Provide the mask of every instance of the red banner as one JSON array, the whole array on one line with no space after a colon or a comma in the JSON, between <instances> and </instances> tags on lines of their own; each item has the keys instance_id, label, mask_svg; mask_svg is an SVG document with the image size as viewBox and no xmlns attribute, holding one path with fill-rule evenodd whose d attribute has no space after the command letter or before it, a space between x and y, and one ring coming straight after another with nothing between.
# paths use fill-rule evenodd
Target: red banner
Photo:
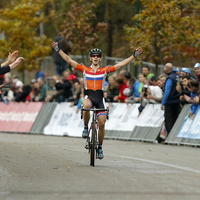
<instances>
[{"instance_id":1,"label":"red banner","mask_svg":"<svg viewBox=\"0 0 200 200\"><path fill-rule=\"evenodd\" d=\"M17 103L9 103L6 105L2 102L0 102L0 131L7 132L23 132L27 133L30 132L33 125L43 105L43 103L41 102L37 102L21 103L23 102Z\"/></svg>"}]
</instances>

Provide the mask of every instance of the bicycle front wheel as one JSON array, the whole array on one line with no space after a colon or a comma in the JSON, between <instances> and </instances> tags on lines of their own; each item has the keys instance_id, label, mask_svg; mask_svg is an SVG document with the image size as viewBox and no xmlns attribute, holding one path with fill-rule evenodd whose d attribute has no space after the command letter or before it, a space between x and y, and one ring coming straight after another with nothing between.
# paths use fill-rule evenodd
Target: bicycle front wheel
<instances>
[{"instance_id":1,"label":"bicycle front wheel","mask_svg":"<svg viewBox=\"0 0 200 200\"><path fill-rule=\"evenodd\" d=\"M94 166L95 164L95 155L96 149L95 151L96 139L97 135L96 132L97 130L96 129L96 125L97 124L93 123L92 130L91 143L90 158L90 165Z\"/></svg>"}]
</instances>

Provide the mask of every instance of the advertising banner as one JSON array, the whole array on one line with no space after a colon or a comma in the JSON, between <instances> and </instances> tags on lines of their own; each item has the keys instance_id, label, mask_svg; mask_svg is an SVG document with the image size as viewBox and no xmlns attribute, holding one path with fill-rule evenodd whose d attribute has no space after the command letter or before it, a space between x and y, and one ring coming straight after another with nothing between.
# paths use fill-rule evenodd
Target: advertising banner
<instances>
[{"instance_id":1,"label":"advertising banner","mask_svg":"<svg viewBox=\"0 0 200 200\"><path fill-rule=\"evenodd\" d=\"M30 132L31 129L41 109L43 104L42 102L38 102L20 103L8 103L6 106L4 103L0 102L0 131L9 132Z\"/></svg>"},{"instance_id":2,"label":"advertising banner","mask_svg":"<svg viewBox=\"0 0 200 200\"><path fill-rule=\"evenodd\" d=\"M200 139L200 106L198 106L195 116L193 120L189 117L189 112L191 111L189 111L179 132L177 135L177 137L183 138L194 139Z\"/></svg>"},{"instance_id":3,"label":"advertising banner","mask_svg":"<svg viewBox=\"0 0 200 200\"><path fill-rule=\"evenodd\" d=\"M139 117L137 121L136 126L143 127L160 127L164 121L164 112L165 111L161 110L161 104L147 104L142 112Z\"/></svg>"},{"instance_id":4,"label":"advertising banner","mask_svg":"<svg viewBox=\"0 0 200 200\"><path fill-rule=\"evenodd\" d=\"M70 107L70 103L59 103L61 104L57 104L57 105L50 120L48 125L44 128L44 134L47 135L52 135L63 136L67 135L68 136L81 137L84 125L83 122L80 117L81 117L80 112L76 113L76 106L72 107Z\"/></svg>"},{"instance_id":5,"label":"advertising banner","mask_svg":"<svg viewBox=\"0 0 200 200\"><path fill-rule=\"evenodd\" d=\"M134 128L137 120L138 120L138 116L139 112L138 110L139 104L138 104L114 103L116 104L111 104L110 109L109 115L109 119L106 123L106 130L110 130L125 131L133 131Z\"/></svg>"}]
</instances>

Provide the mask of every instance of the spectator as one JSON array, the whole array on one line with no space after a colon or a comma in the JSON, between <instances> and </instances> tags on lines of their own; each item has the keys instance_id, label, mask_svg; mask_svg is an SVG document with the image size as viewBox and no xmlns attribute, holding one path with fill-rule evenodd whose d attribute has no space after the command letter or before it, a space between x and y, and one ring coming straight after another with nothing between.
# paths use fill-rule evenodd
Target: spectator
<instances>
[{"instance_id":1,"label":"spectator","mask_svg":"<svg viewBox=\"0 0 200 200\"><path fill-rule=\"evenodd\" d=\"M72 98L70 107L71 107L78 104L80 97L82 88L81 87L80 83L77 81L76 81L73 86L74 86L73 98Z\"/></svg>"},{"instance_id":2,"label":"spectator","mask_svg":"<svg viewBox=\"0 0 200 200\"><path fill-rule=\"evenodd\" d=\"M70 73L68 71L64 71L63 74L63 79L59 79L59 77L57 76L53 76L53 77L55 84L55 85L57 92L55 95L51 96L49 94L45 100L45 102L48 102L54 99L56 99L60 102L64 101L68 101L69 98L73 96L72 91L72 83L68 80L72 79L70 77ZM59 99L57 98L61 97L61 99ZM62 99L63 98L65 99Z\"/></svg>"},{"instance_id":3,"label":"spectator","mask_svg":"<svg viewBox=\"0 0 200 200\"><path fill-rule=\"evenodd\" d=\"M78 81L77 76L73 74L70 74L68 78L66 79L72 83L70 84L73 84Z\"/></svg>"},{"instance_id":4,"label":"spectator","mask_svg":"<svg viewBox=\"0 0 200 200\"><path fill-rule=\"evenodd\" d=\"M119 91L119 95L114 97L113 100L116 101L124 103L126 98L126 97L123 93L124 89L128 87L127 86L121 78L119 78L116 80Z\"/></svg>"},{"instance_id":5,"label":"spectator","mask_svg":"<svg viewBox=\"0 0 200 200\"><path fill-rule=\"evenodd\" d=\"M130 72L126 71L125 73L124 71L124 82L127 83L127 82L131 77L131 76Z\"/></svg>"},{"instance_id":6,"label":"spectator","mask_svg":"<svg viewBox=\"0 0 200 200\"><path fill-rule=\"evenodd\" d=\"M164 88L164 86L165 82L167 78L167 75L165 74L161 74L159 77L160 82L161 80L161 86L162 84Z\"/></svg>"},{"instance_id":7,"label":"spectator","mask_svg":"<svg viewBox=\"0 0 200 200\"><path fill-rule=\"evenodd\" d=\"M54 54L54 60L56 67L56 75L58 75L58 76L63 74L63 72L69 68L69 64L59 55L59 53L54 50L53 56ZM70 52L71 52L71 46L72 46L71 42L66 40L62 37L59 35L55 38L55 42L58 42L63 51L67 54Z\"/></svg>"},{"instance_id":8,"label":"spectator","mask_svg":"<svg viewBox=\"0 0 200 200\"><path fill-rule=\"evenodd\" d=\"M138 109L139 111L139 116L147 104L151 103L152 104L160 103L162 98L162 91L160 87L156 86L150 86L144 85L143 89L142 87L141 99L141 103ZM154 100L157 99L158 99L158 101Z\"/></svg>"},{"instance_id":9,"label":"spectator","mask_svg":"<svg viewBox=\"0 0 200 200\"><path fill-rule=\"evenodd\" d=\"M38 78L42 78L45 79L45 76L43 71L39 69L38 69L35 76L36 81Z\"/></svg>"},{"instance_id":10,"label":"spectator","mask_svg":"<svg viewBox=\"0 0 200 200\"><path fill-rule=\"evenodd\" d=\"M79 76L76 69L73 67L71 67L71 74L75 75L78 79L79 77Z\"/></svg>"},{"instance_id":11,"label":"spectator","mask_svg":"<svg viewBox=\"0 0 200 200\"><path fill-rule=\"evenodd\" d=\"M190 76L186 75L184 76L182 76L181 79L181 84L177 84L176 89L181 95L180 98L180 102L182 108L187 102L184 98L184 95L186 95L190 96L190 92L187 87L187 86L190 81Z\"/></svg>"},{"instance_id":12,"label":"spectator","mask_svg":"<svg viewBox=\"0 0 200 200\"><path fill-rule=\"evenodd\" d=\"M76 113L78 113L81 108L82 102L83 104L84 96L85 96L84 93L84 88L81 88L81 93L79 101L78 101Z\"/></svg>"},{"instance_id":13,"label":"spectator","mask_svg":"<svg viewBox=\"0 0 200 200\"><path fill-rule=\"evenodd\" d=\"M119 79L118 72L117 71L113 73L112 76L113 77L115 78L115 81L118 77Z\"/></svg>"},{"instance_id":14,"label":"spectator","mask_svg":"<svg viewBox=\"0 0 200 200\"><path fill-rule=\"evenodd\" d=\"M85 89L84 88L84 78L79 78L79 81L81 88Z\"/></svg>"},{"instance_id":15,"label":"spectator","mask_svg":"<svg viewBox=\"0 0 200 200\"><path fill-rule=\"evenodd\" d=\"M145 85L149 85L148 81L147 80L146 75L142 74L139 74L138 79L140 83L139 93L143 92L142 91L143 86Z\"/></svg>"},{"instance_id":16,"label":"spectator","mask_svg":"<svg viewBox=\"0 0 200 200\"><path fill-rule=\"evenodd\" d=\"M192 81L187 84L189 85L187 85L190 92L191 92L190 95L191 99L194 99L196 97L199 84L198 81L194 80L192 80ZM190 118L193 119L194 119L195 114L198 107L198 105L196 104L192 104L190 113L189 114Z\"/></svg>"},{"instance_id":17,"label":"spectator","mask_svg":"<svg viewBox=\"0 0 200 200\"><path fill-rule=\"evenodd\" d=\"M173 69L173 67L171 63L167 63L165 66L164 71L168 76L165 83L164 88L164 94L163 99L161 105L161 109L164 110L165 124L165 126L167 133L168 136L175 122L178 117L180 110L180 101L179 99L180 95L177 91L176 89L177 81L177 75L179 78L179 75Z\"/></svg>"},{"instance_id":18,"label":"spectator","mask_svg":"<svg viewBox=\"0 0 200 200\"><path fill-rule=\"evenodd\" d=\"M5 92L1 94L1 98L4 103L7 104L7 103L12 101L14 98L14 92L9 88L5 91L3 91ZM12 86L12 83L11 78L7 77L4 79L3 85L4 83L4 85L8 85Z\"/></svg>"},{"instance_id":19,"label":"spectator","mask_svg":"<svg viewBox=\"0 0 200 200\"><path fill-rule=\"evenodd\" d=\"M38 78L37 82L38 82L39 87L40 91L39 96L35 97L35 102L44 101L45 101L46 96L47 86L44 79L42 78Z\"/></svg>"},{"instance_id":20,"label":"spectator","mask_svg":"<svg viewBox=\"0 0 200 200\"><path fill-rule=\"evenodd\" d=\"M32 89L30 93L30 101L33 102L35 101L35 97L37 97L40 92L38 83L36 79L32 79L31 82L31 87Z\"/></svg>"},{"instance_id":21,"label":"spectator","mask_svg":"<svg viewBox=\"0 0 200 200\"><path fill-rule=\"evenodd\" d=\"M17 76L15 76L15 78L13 80L13 84L15 88L16 88L20 87L24 85L22 82L22 80L21 82Z\"/></svg>"},{"instance_id":22,"label":"spectator","mask_svg":"<svg viewBox=\"0 0 200 200\"><path fill-rule=\"evenodd\" d=\"M107 90L104 94L104 99L105 97L106 102L114 102L114 97L118 95L119 93L119 89L118 89L115 77L111 76L110 76L108 80L109 80L109 84L108 85Z\"/></svg>"},{"instance_id":23,"label":"spectator","mask_svg":"<svg viewBox=\"0 0 200 200\"><path fill-rule=\"evenodd\" d=\"M156 86L157 85L156 80L157 80L157 76L153 76L148 80L149 84L149 85L154 86Z\"/></svg>"},{"instance_id":24,"label":"spectator","mask_svg":"<svg viewBox=\"0 0 200 200\"><path fill-rule=\"evenodd\" d=\"M123 81L124 83L125 81L124 73L128 71L125 70L121 70L119 73L119 79L120 77ZM117 77L116 80L118 79Z\"/></svg>"},{"instance_id":25,"label":"spectator","mask_svg":"<svg viewBox=\"0 0 200 200\"><path fill-rule=\"evenodd\" d=\"M200 83L200 63L196 63L194 67L195 69L195 74L196 72L198 82Z\"/></svg>"},{"instance_id":26,"label":"spectator","mask_svg":"<svg viewBox=\"0 0 200 200\"><path fill-rule=\"evenodd\" d=\"M136 103L140 101L140 95L139 91L140 85L139 81L135 80L134 78L130 78L127 83L128 88L132 91L132 95L131 96L126 98L125 101L127 103L133 103L137 102Z\"/></svg>"},{"instance_id":27,"label":"spectator","mask_svg":"<svg viewBox=\"0 0 200 200\"><path fill-rule=\"evenodd\" d=\"M148 81L153 75L154 77L154 74L150 72L150 68L147 66L143 66L142 70L142 74L147 78Z\"/></svg>"},{"instance_id":28,"label":"spectator","mask_svg":"<svg viewBox=\"0 0 200 200\"><path fill-rule=\"evenodd\" d=\"M31 89L32 89L30 85L21 85L23 86L19 86L15 88L15 101L18 102L23 102L30 101L30 97L29 95L31 91Z\"/></svg>"},{"instance_id":29,"label":"spectator","mask_svg":"<svg viewBox=\"0 0 200 200\"><path fill-rule=\"evenodd\" d=\"M149 86L148 89L148 91L146 99L149 100L149 103L161 103L163 98L163 94L162 89L158 86Z\"/></svg>"}]
</instances>

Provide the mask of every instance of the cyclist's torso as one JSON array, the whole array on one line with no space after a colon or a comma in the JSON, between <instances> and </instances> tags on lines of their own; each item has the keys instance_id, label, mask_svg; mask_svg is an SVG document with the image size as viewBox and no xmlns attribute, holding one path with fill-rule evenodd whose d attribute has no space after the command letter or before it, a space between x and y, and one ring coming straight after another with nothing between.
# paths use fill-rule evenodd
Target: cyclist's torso
<instances>
[{"instance_id":1,"label":"cyclist's torso","mask_svg":"<svg viewBox=\"0 0 200 200\"><path fill-rule=\"evenodd\" d=\"M77 64L77 65L76 69L82 71L85 85L85 90L92 90L94 91L99 90L103 90L104 85L106 77L108 73L116 71L114 66L108 66L103 68L99 67L95 71L92 66L88 67L87 67L82 64Z\"/></svg>"},{"instance_id":2,"label":"cyclist's torso","mask_svg":"<svg viewBox=\"0 0 200 200\"><path fill-rule=\"evenodd\" d=\"M103 97L103 89L105 81L107 74L112 72L116 71L114 66L108 66L103 68L99 67L95 70L94 70L92 66L88 67L87 67L82 64L77 64L77 65L76 69L82 71L83 75L85 88L85 92L86 98L90 99L95 107L100 108L104 108L104 106L103 106L105 101Z\"/></svg>"}]
</instances>

